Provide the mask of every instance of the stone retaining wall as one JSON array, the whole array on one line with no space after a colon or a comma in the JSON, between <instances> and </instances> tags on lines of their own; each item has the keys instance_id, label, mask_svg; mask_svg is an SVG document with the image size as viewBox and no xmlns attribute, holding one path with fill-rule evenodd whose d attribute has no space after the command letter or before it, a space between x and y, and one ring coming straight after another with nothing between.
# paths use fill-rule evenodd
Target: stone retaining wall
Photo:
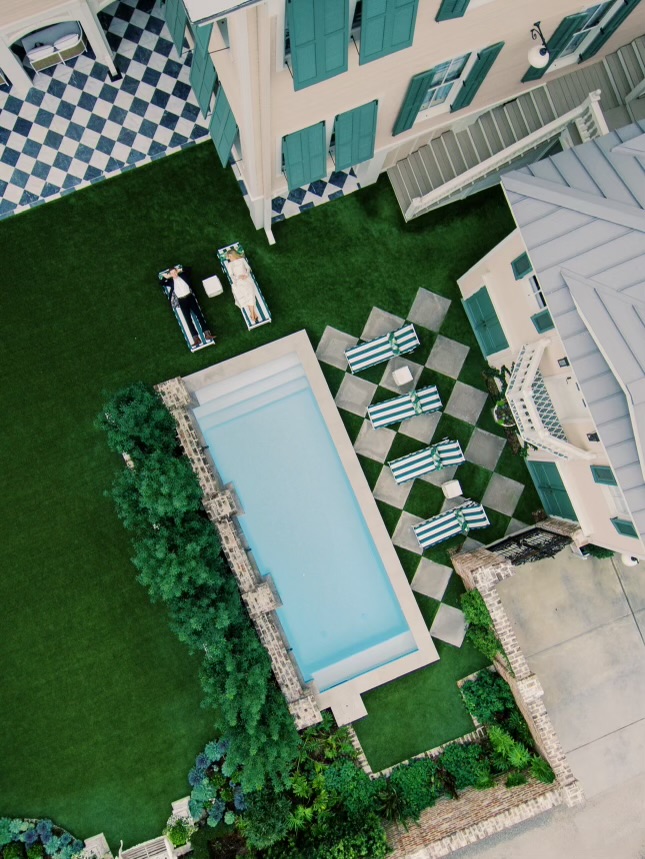
<instances>
[{"instance_id":1,"label":"stone retaining wall","mask_svg":"<svg viewBox=\"0 0 645 859\"><path fill-rule=\"evenodd\" d=\"M244 542L236 520L238 510L233 492L223 487L216 476L214 467L203 447L189 413L191 403L190 395L180 377L157 385L156 389L175 420L180 443L197 476L204 495L203 505L219 536L223 551L237 582L244 602L262 643L270 657L274 674L299 731L321 721L321 714L314 695L303 683L285 645L280 627L274 612L279 604L269 583L261 579Z\"/></svg>"}]
</instances>

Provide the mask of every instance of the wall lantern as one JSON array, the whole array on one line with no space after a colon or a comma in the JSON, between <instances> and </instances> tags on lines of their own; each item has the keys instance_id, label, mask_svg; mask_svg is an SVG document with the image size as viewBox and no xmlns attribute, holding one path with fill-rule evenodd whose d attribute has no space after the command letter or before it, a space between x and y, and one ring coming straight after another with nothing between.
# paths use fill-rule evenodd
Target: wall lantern
<instances>
[{"instance_id":1,"label":"wall lantern","mask_svg":"<svg viewBox=\"0 0 645 859\"><path fill-rule=\"evenodd\" d=\"M531 66L537 69L545 68L548 65L550 57L544 37L540 27L540 21L534 23L531 29L531 36L534 41L540 40L541 44L537 44L531 47L528 53L528 60Z\"/></svg>"}]
</instances>

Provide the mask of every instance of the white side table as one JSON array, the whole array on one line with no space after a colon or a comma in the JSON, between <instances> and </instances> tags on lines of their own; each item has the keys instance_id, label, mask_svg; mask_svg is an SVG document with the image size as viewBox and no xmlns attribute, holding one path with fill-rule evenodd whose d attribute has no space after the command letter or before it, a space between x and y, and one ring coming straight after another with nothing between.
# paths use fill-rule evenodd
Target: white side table
<instances>
[{"instance_id":1,"label":"white side table","mask_svg":"<svg viewBox=\"0 0 645 859\"><path fill-rule=\"evenodd\" d=\"M462 494L462 489L459 481L455 479L446 482L442 484L442 490L445 498L449 499L457 497Z\"/></svg>"},{"instance_id":2,"label":"white side table","mask_svg":"<svg viewBox=\"0 0 645 859\"><path fill-rule=\"evenodd\" d=\"M216 274L202 281L205 292L208 297L215 297L223 293L223 287L219 278Z\"/></svg>"},{"instance_id":3,"label":"white side table","mask_svg":"<svg viewBox=\"0 0 645 859\"><path fill-rule=\"evenodd\" d=\"M401 387L413 381L413 377L409 366L405 365L392 371L392 377L394 382L397 387Z\"/></svg>"}]
</instances>

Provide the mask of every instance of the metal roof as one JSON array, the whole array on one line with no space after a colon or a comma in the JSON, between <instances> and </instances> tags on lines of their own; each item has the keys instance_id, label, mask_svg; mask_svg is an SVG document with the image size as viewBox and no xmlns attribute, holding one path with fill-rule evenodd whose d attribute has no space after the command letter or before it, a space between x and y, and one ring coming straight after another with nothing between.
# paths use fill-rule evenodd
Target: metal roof
<instances>
[{"instance_id":1,"label":"metal roof","mask_svg":"<svg viewBox=\"0 0 645 859\"><path fill-rule=\"evenodd\" d=\"M502 176L502 183L550 311L616 477L641 537L645 536L645 122L638 122Z\"/></svg>"}]
</instances>

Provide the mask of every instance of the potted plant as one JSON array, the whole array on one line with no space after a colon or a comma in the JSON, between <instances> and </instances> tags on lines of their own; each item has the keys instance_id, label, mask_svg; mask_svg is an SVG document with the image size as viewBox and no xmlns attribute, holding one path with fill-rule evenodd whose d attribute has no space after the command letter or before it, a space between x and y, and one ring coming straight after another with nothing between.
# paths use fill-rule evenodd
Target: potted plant
<instances>
[{"instance_id":1,"label":"potted plant","mask_svg":"<svg viewBox=\"0 0 645 859\"><path fill-rule=\"evenodd\" d=\"M190 837L197 829L192 820L186 817L172 815L162 833L168 838L173 847L175 855L179 856L183 855L191 850Z\"/></svg>"}]
</instances>

